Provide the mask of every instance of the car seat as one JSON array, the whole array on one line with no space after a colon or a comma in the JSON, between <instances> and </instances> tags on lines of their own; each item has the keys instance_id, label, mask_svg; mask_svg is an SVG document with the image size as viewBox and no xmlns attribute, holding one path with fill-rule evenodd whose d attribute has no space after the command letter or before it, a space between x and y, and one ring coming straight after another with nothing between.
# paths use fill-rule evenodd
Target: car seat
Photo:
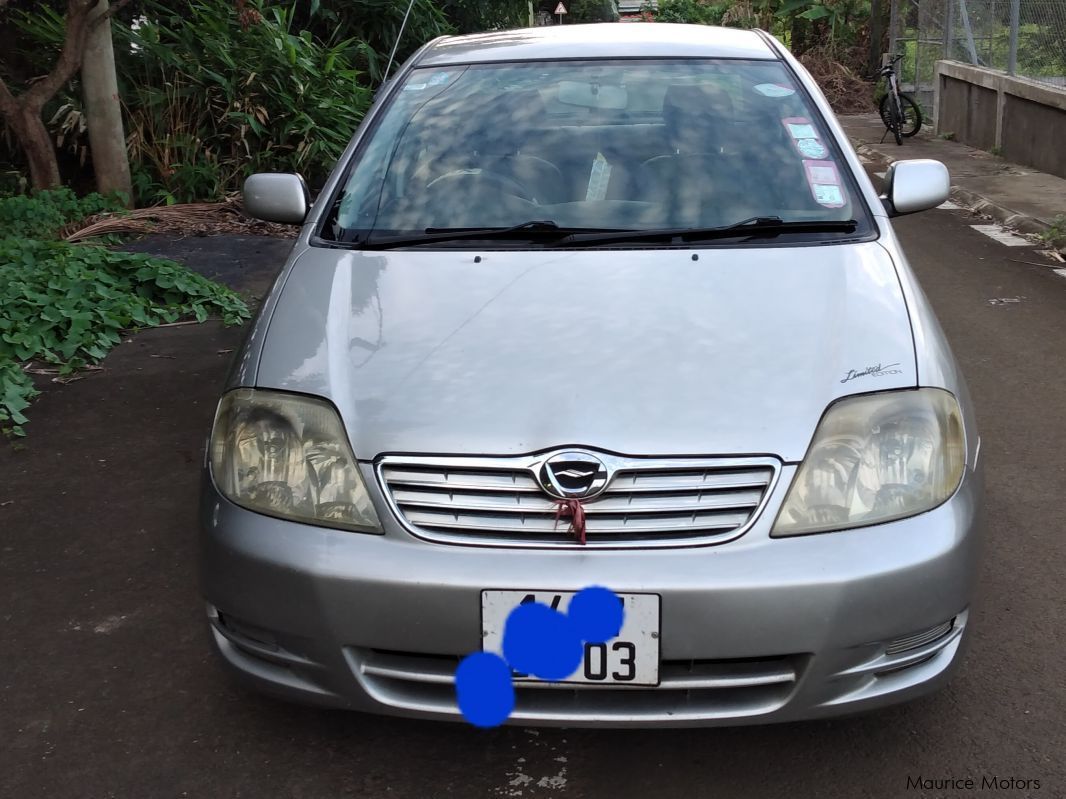
<instances>
[{"instance_id":1,"label":"car seat","mask_svg":"<svg viewBox=\"0 0 1066 799\"><path fill-rule=\"evenodd\" d=\"M445 174L459 170L481 170L506 179L519 195L518 187L524 188L527 198L543 204L565 200L565 183L560 169L545 159L523 153L522 148L544 122L548 111L537 90L502 91L477 112L451 118L446 134L455 142L447 151L420 167L415 176L427 185Z\"/></svg>"},{"instance_id":2,"label":"car seat","mask_svg":"<svg viewBox=\"0 0 1066 799\"><path fill-rule=\"evenodd\" d=\"M662 204L672 225L714 224L708 216L719 215L742 197L744 182L743 166L735 151L737 134L733 119L733 102L728 93L718 86L702 85L669 85L664 96L662 113L669 153L648 159L641 164L637 178L638 198Z\"/></svg>"}]
</instances>

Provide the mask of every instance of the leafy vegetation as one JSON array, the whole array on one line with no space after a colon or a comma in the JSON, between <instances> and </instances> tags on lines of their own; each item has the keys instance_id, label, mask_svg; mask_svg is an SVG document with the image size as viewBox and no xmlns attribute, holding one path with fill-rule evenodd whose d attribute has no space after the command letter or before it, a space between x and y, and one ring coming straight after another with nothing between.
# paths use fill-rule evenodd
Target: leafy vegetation
<instances>
[{"instance_id":1,"label":"leafy vegetation","mask_svg":"<svg viewBox=\"0 0 1066 799\"><path fill-rule=\"evenodd\" d=\"M1058 214L1052 221L1048 228L1039 234L1039 238L1046 243L1053 247L1061 249L1066 249L1066 215Z\"/></svg>"},{"instance_id":2,"label":"leafy vegetation","mask_svg":"<svg viewBox=\"0 0 1066 799\"><path fill-rule=\"evenodd\" d=\"M120 211L125 207L121 197L108 197L95 193L79 198L69 187L39 192L34 195L17 195L0 199L0 235L13 238L51 238L65 226L99 213Z\"/></svg>"},{"instance_id":3,"label":"leafy vegetation","mask_svg":"<svg viewBox=\"0 0 1066 799\"><path fill-rule=\"evenodd\" d=\"M571 23L590 23L613 22L617 21L619 17L615 4L612 0L572 0L569 4L567 21Z\"/></svg>"},{"instance_id":4,"label":"leafy vegetation","mask_svg":"<svg viewBox=\"0 0 1066 799\"><path fill-rule=\"evenodd\" d=\"M658 12L655 17L657 21L665 22L715 25L722 24L725 14L733 4L726 2L714 4L702 2L698 0L661 0L658 5ZM643 10L650 11L652 6L646 3Z\"/></svg>"},{"instance_id":5,"label":"leafy vegetation","mask_svg":"<svg viewBox=\"0 0 1066 799\"><path fill-rule=\"evenodd\" d=\"M202 321L215 314L231 325L249 317L247 306L235 293L171 261L138 254L116 251L97 245L77 245L53 239L60 226L115 206L118 200L93 195L78 199L67 189L0 199L0 322L0 430L16 435L23 435L24 412L36 392L31 379L20 364L35 362L50 366L62 375L98 362L120 339L121 331L190 317Z\"/></svg>"},{"instance_id":6,"label":"leafy vegetation","mask_svg":"<svg viewBox=\"0 0 1066 799\"><path fill-rule=\"evenodd\" d=\"M247 173L263 170L301 172L313 180L324 176L337 158L371 101L368 78L352 63L357 50L351 39L322 43L307 30L295 30L291 12L276 6L245 23L226 6L216 2L192 2L179 14L166 11L162 3L151 2L151 20L122 32L128 48L119 65L128 88L127 107L136 192L139 202L147 204L217 200L236 190Z\"/></svg>"}]
</instances>

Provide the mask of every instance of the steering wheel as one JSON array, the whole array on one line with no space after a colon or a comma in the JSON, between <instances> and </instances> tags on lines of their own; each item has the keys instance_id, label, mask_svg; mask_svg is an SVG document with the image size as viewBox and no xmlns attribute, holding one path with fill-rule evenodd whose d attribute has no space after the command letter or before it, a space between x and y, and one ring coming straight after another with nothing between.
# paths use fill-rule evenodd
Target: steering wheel
<instances>
[{"instance_id":1,"label":"steering wheel","mask_svg":"<svg viewBox=\"0 0 1066 799\"><path fill-rule=\"evenodd\" d=\"M451 183L460 180L471 180L484 181L503 192L528 202L535 203L534 196L527 188L517 181L505 175L480 168L474 169L459 169L448 172L436 178L426 185L426 189L441 190L448 190Z\"/></svg>"}]
</instances>

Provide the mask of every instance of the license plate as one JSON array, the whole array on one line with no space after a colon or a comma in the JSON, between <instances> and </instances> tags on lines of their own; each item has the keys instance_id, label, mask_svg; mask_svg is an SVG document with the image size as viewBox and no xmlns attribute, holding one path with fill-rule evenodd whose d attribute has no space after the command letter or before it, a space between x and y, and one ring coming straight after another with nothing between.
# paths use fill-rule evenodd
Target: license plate
<instances>
[{"instance_id":1,"label":"license plate","mask_svg":"<svg viewBox=\"0 0 1066 799\"><path fill-rule=\"evenodd\" d=\"M659 669L660 596L652 594L620 594L625 613L621 631L616 638L601 644L586 643L583 660L575 673L558 682L607 685L659 685ZM574 592L484 590L482 594L482 634L484 651L501 653L504 627L509 614L518 605L530 602L539 602L565 613ZM515 673L515 681L538 681L536 677Z\"/></svg>"}]
</instances>

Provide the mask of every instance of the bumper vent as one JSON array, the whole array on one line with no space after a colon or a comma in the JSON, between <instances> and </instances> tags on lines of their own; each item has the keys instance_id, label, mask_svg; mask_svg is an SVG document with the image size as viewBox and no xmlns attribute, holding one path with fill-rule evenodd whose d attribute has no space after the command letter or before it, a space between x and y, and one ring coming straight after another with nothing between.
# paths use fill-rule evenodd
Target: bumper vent
<instances>
[{"instance_id":1,"label":"bumper vent","mask_svg":"<svg viewBox=\"0 0 1066 799\"><path fill-rule=\"evenodd\" d=\"M805 661L801 655L737 660L662 661L660 670L661 684L656 687L583 686L538 682L516 683L516 706L511 720L545 722L623 722L676 721L754 716L772 712L783 706L795 689ZM459 716L453 678L460 659L455 657L348 648L345 655L365 690L377 701L394 708Z\"/></svg>"},{"instance_id":2,"label":"bumper vent","mask_svg":"<svg viewBox=\"0 0 1066 799\"><path fill-rule=\"evenodd\" d=\"M598 454L611 475L601 495L583 502L587 520L587 546L609 547L630 546L649 547L721 542L739 536L755 519L769 495L777 474L778 461L769 458L735 460L651 459L627 459ZM377 464L379 479L396 513L410 531L420 537L441 542L480 545L557 547L575 545L565 522L556 523L556 501L542 489L535 475L545 456L509 458L448 458L385 456Z\"/></svg>"},{"instance_id":3,"label":"bumper vent","mask_svg":"<svg viewBox=\"0 0 1066 799\"><path fill-rule=\"evenodd\" d=\"M920 648L945 636L952 631L955 622L955 618L927 630L893 640L886 648L885 654L890 656Z\"/></svg>"}]
</instances>

